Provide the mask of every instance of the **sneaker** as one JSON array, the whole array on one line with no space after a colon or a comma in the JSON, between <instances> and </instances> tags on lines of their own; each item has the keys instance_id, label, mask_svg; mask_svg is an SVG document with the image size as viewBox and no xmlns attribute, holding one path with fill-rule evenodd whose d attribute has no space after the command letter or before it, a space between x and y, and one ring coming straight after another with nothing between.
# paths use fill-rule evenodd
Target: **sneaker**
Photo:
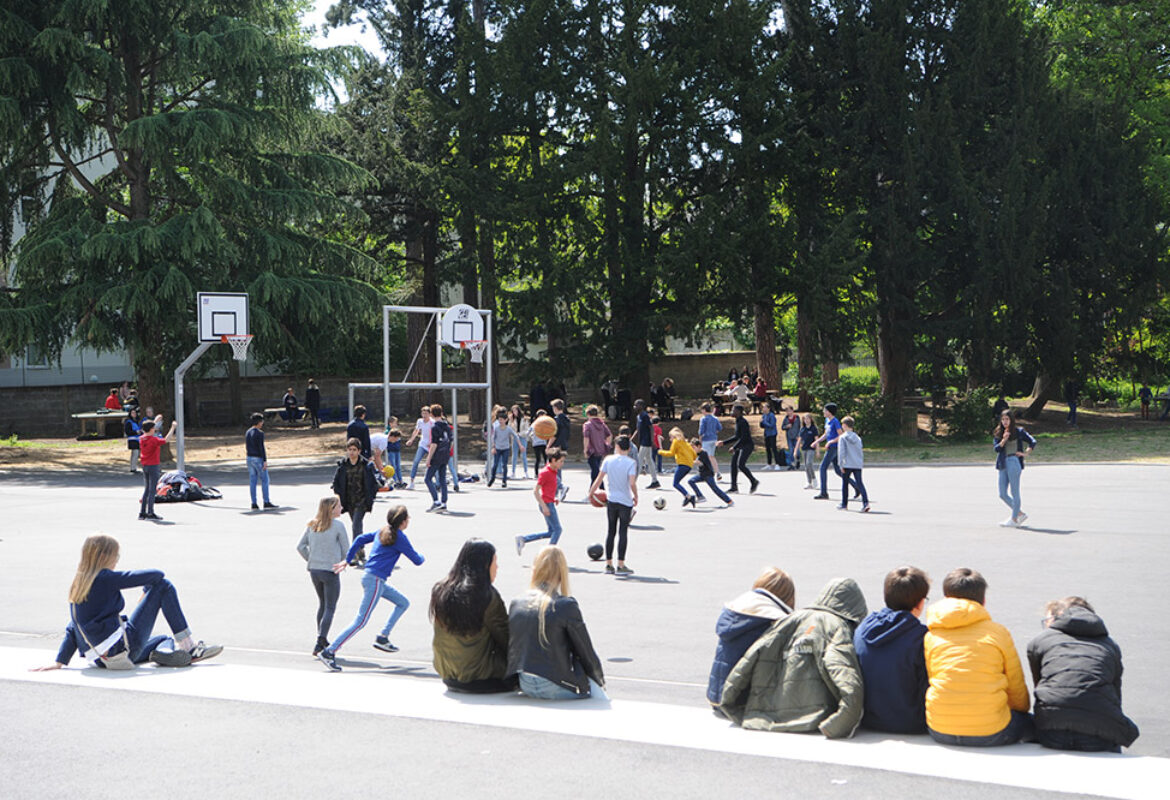
<instances>
[{"instance_id":1,"label":"sneaker","mask_svg":"<svg viewBox=\"0 0 1170 800\"><path fill-rule=\"evenodd\" d=\"M143 521L141 520L146 520L147 518L146 514L140 513L138 516L138 520Z\"/></svg>"},{"instance_id":2,"label":"sneaker","mask_svg":"<svg viewBox=\"0 0 1170 800\"><path fill-rule=\"evenodd\" d=\"M263 507L266 509L274 509L280 507L276 504L274 504L266 501Z\"/></svg>"},{"instance_id":3,"label":"sneaker","mask_svg":"<svg viewBox=\"0 0 1170 800\"><path fill-rule=\"evenodd\" d=\"M863 513L867 513L871 511L871 506L867 503L866 503L861 510Z\"/></svg>"},{"instance_id":4,"label":"sneaker","mask_svg":"<svg viewBox=\"0 0 1170 800\"><path fill-rule=\"evenodd\" d=\"M624 565L618 565L615 570L615 573L619 575L627 575L634 574L633 570L627 566L623 564Z\"/></svg>"},{"instance_id":5,"label":"sneaker","mask_svg":"<svg viewBox=\"0 0 1170 800\"><path fill-rule=\"evenodd\" d=\"M661 484L656 480L655 481L648 485L646 489L656 489L660 488Z\"/></svg>"},{"instance_id":6,"label":"sneaker","mask_svg":"<svg viewBox=\"0 0 1170 800\"><path fill-rule=\"evenodd\" d=\"M441 504L437 502L433 502L431 506L425 510L428 513L433 512L437 510L441 507Z\"/></svg>"},{"instance_id":7,"label":"sneaker","mask_svg":"<svg viewBox=\"0 0 1170 800\"><path fill-rule=\"evenodd\" d=\"M836 510L843 510L841 511L847 510L847 506L843 504L840 504L836 506Z\"/></svg>"},{"instance_id":8,"label":"sneaker","mask_svg":"<svg viewBox=\"0 0 1170 800\"><path fill-rule=\"evenodd\" d=\"M691 504L694 499L692 496L686 496L682 502L682 506L685 507Z\"/></svg>"},{"instance_id":9,"label":"sneaker","mask_svg":"<svg viewBox=\"0 0 1170 800\"><path fill-rule=\"evenodd\" d=\"M441 512L447 511L447 503L440 503L436 506L435 510Z\"/></svg>"},{"instance_id":10,"label":"sneaker","mask_svg":"<svg viewBox=\"0 0 1170 800\"><path fill-rule=\"evenodd\" d=\"M708 499L704 496L696 496L692 504L693 505L697 503L706 503Z\"/></svg>"},{"instance_id":11,"label":"sneaker","mask_svg":"<svg viewBox=\"0 0 1170 800\"><path fill-rule=\"evenodd\" d=\"M311 654L313 657L317 657L320 653L327 646L321 643L317 643L314 647Z\"/></svg>"},{"instance_id":12,"label":"sneaker","mask_svg":"<svg viewBox=\"0 0 1170 800\"><path fill-rule=\"evenodd\" d=\"M1015 518L1014 522L1016 526L1021 526L1028 519L1028 515L1021 511Z\"/></svg>"},{"instance_id":13,"label":"sneaker","mask_svg":"<svg viewBox=\"0 0 1170 800\"><path fill-rule=\"evenodd\" d=\"M493 484L494 480L494 477L487 479L486 486L490 488Z\"/></svg>"},{"instance_id":14,"label":"sneaker","mask_svg":"<svg viewBox=\"0 0 1170 800\"><path fill-rule=\"evenodd\" d=\"M604 569L606 574L615 574L615 567L611 564L606 564Z\"/></svg>"},{"instance_id":15,"label":"sneaker","mask_svg":"<svg viewBox=\"0 0 1170 800\"><path fill-rule=\"evenodd\" d=\"M251 506L251 510L259 510L259 505L255 504L257 503L252 503Z\"/></svg>"},{"instance_id":16,"label":"sneaker","mask_svg":"<svg viewBox=\"0 0 1170 800\"><path fill-rule=\"evenodd\" d=\"M998 523L1002 527L1016 527L1016 522L1014 517L1010 517Z\"/></svg>"},{"instance_id":17,"label":"sneaker","mask_svg":"<svg viewBox=\"0 0 1170 800\"><path fill-rule=\"evenodd\" d=\"M398 647L389 642L387 637L377 636L372 646L377 650L389 653L394 653L399 651Z\"/></svg>"},{"instance_id":18,"label":"sneaker","mask_svg":"<svg viewBox=\"0 0 1170 800\"><path fill-rule=\"evenodd\" d=\"M317 655L318 660L322 662L331 672L339 672L343 670L341 668L336 662L334 654L327 649L322 649Z\"/></svg>"},{"instance_id":19,"label":"sneaker","mask_svg":"<svg viewBox=\"0 0 1170 800\"><path fill-rule=\"evenodd\" d=\"M153 512L146 514L146 519L154 521L161 521L164 519L158 515Z\"/></svg>"},{"instance_id":20,"label":"sneaker","mask_svg":"<svg viewBox=\"0 0 1170 800\"><path fill-rule=\"evenodd\" d=\"M736 486L732 486L727 489L728 494L736 493L740 492Z\"/></svg>"},{"instance_id":21,"label":"sneaker","mask_svg":"<svg viewBox=\"0 0 1170 800\"><path fill-rule=\"evenodd\" d=\"M830 499L829 495L825 494L816 494L813 499L816 500L826 500Z\"/></svg>"},{"instance_id":22,"label":"sneaker","mask_svg":"<svg viewBox=\"0 0 1170 800\"><path fill-rule=\"evenodd\" d=\"M757 481L751 485L749 492L751 494L755 494L759 487L759 482Z\"/></svg>"},{"instance_id":23,"label":"sneaker","mask_svg":"<svg viewBox=\"0 0 1170 800\"><path fill-rule=\"evenodd\" d=\"M191 663L195 663L218 656L223 650L222 645L206 645L203 641L199 641L190 651Z\"/></svg>"},{"instance_id":24,"label":"sneaker","mask_svg":"<svg viewBox=\"0 0 1170 800\"><path fill-rule=\"evenodd\" d=\"M157 665L165 667L185 667L190 665L193 661L192 654L185 650L180 649L171 651L156 649L150 653L149 660Z\"/></svg>"},{"instance_id":25,"label":"sneaker","mask_svg":"<svg viewBox=\"0 0 1170 800\"><path fill-rule=\"evenodd\" d=\"M516 549L518 556L522 555L523 549L526 543L526 541L523 535L517 535L515 538Z\"/></svg>"},{"instance_id":26,"label":"sneaker","mask_svg":"<svg viewBox=\"0 0 1170 800\"><path fill-rule=\"evenodd\" d=\"M414 480L411 480L407 486L406 487L407 490L414 490Z\"/></svg>"},{"instance_id":27,"label":"sneaker","mask_svg":"<svg viewBox=\"0 0 1170 800\"><path fill-rule=\"evenodd\" d=\"M502 481L501 486L501 488L506 489L507 487L507 483L506 481Z\"/></svg>"},{"instance_id":28,"label":"sneaker","mask_svg":"<svg viewBox=\"0 0 1170 800\"><path fill-rule=\"evenodd\" d=\"M730 508L734 506L734 501L730 500L728 500L724 507L726 508Z\"/></svg>"}]
</instances>

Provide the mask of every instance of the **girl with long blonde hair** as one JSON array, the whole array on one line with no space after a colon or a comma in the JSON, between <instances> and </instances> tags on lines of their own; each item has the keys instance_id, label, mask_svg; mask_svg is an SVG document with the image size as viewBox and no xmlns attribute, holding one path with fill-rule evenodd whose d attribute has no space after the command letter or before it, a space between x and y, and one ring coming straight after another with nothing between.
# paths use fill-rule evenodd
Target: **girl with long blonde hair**
<instances>
[{"instance_id":1,"label":"girl with long blonde hair","mask_svg":"<svg viewBox=\"0 0 1170 800\"><path fill-rule=\"evenodd\" d=\"M59 669L67 665L77 651L95 666L112 669L129 669L148 660L162 666L180 667L213 657L222 651L222 647L195 641L180 606L175 588L160 570L119 571L115 569L120 557L119 544L112 536L96 535L87 538L83 544L79 564L68 594L71 618L54 663L36 670ZM144 586L144 594L128 618L121 615L124 605L122 589ZM160 610L173 632L174 638L151 635Z\"/></svg>"},{"instance_id":2,"label":"girl with long blonde hair","mask_svg":"<svg viewBox=\"0 0 1170 800\"><path fill-rule=\"evenodd\" d=\"M316 516L308 522L296 550L306 561L311 581L318 598L318 607L316 615L317 639L311 655L316 656L329 645L328 636L335 612L340 592L340 578L332 566L345 558L349 544L345 527L339 518L341 514L341 502L338 496L332 494L320 499Z\"/></svg>"},{"instance_id":3,"label":"girl with long blonde hair","mask_svg":"<svg viewBox=\"0 0 1170 800\"><path fill-rule=\"evenodd\" d=\"M600 660L594 649L577 602L569 593L569 573L564 551L555 544L543 548L534 560L529 592L511 602L509 613L509 642L508 675L517 675L521 691L534 698L553 700L584 699L596 691L603 696L604 676Z\"/></svg>"}]
</instances>

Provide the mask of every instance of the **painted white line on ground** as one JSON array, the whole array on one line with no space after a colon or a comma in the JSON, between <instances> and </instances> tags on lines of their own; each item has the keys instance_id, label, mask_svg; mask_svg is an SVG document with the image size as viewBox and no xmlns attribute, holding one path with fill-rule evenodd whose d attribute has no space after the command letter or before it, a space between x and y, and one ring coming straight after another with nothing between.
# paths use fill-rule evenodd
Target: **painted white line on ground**
<instances>
[{"instance_id":1,"label":"painted white line on ground","mask_svg":"<svg viewBox=\"0 0 1170 800\"><path fill-rule=\"evenodd\" d=\"M439 681L389 677L376 670L352 671L349 675L230 664L222 660L186 669L142 668L133 673L74 668L48 672L29 672L28 668L52 662L54 651L0 647L0 680L128 691L242 702L250 702L526 730L765 757L806 761L1040 790L1140 800L1163 798L1170 781L1170 759L1124 755L1059 753L1028 744L981 751L942 747L920 737L887 737L863 732L849 741L828 741L817 735L770 734L742 731L714 717L708 709L633 701L595 699L553 704L518 697L450 695ZM374 677L379 679L376 692L371 690Z\"/></svg>"}]
</instances>

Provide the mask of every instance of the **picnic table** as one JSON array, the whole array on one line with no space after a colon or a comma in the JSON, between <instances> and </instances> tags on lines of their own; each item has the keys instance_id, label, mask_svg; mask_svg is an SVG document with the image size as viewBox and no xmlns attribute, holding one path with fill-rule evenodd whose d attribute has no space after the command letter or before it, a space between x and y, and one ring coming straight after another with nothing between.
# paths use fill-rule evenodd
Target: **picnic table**
<instances>
[{"instance_id":1,"label":"picnic table","mask_svg":"<svg viewBox=\"0 0 1170 800\"><path fill-rule=\"evenodd\" d=\"M123 410L104 409L93 412L83 412L71 414L72 418L80 421L80 433L79 438L85 438L89 436L88 430L90 421L118 421L120 434L122 422L129 414ZM99 422L95 427L95 433L105 434Z\"/></svg>"},{"instance_id":2,"label":"picnic table","mask_svg":"<svg viewBox=\"0 0 1170 800\"><path fill-rule=\"evenodd\" d=\"M271 418L277 418L284 413L286 409L283 405L279 407L272 407L263 409L263 413L267 422ZM297 420L304 418L307 414L308 410L306 406L297 406L298 416L296 420L290 420L289 425L295 425Z\"/></svg>"}]
</instances>

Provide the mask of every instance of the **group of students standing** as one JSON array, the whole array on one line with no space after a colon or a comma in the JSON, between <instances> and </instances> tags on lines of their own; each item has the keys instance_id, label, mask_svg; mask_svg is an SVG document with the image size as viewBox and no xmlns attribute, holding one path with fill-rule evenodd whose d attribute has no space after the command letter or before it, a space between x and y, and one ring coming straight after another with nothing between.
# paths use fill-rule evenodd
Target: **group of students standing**
<instances>
[{"instance_id":1,"label":"group of students standing","mask_svg":"<svg viewBox=\"0 0 1170 800\"><path fill-rule=\"evenodd\" d=\"M852 578L830 580L811 606L795 612L795 589L791 578L776 566L764 571L750 591L726 604L715 626L718 642L708 684L707 699L721 713L743 728L782 732L820 732L830 739L852 736L857 727L902 734L926 733L942 744L983 747L1033 740L1054 749L1119 752L1138 738L1138 727L1121 711L1121 651L1088 601L1074 596L1047 603L1042 631L1026 648L1033 680L1035 700L1033 707L1018 654L1008 629L992 620L984 604L988 582L969 567L952 570L943 581L943 599L928 606L929 578L920 568L904 566L889 572L883 584L885 607L868 614L862 590Z\"/></svg>"}]
</instances>

